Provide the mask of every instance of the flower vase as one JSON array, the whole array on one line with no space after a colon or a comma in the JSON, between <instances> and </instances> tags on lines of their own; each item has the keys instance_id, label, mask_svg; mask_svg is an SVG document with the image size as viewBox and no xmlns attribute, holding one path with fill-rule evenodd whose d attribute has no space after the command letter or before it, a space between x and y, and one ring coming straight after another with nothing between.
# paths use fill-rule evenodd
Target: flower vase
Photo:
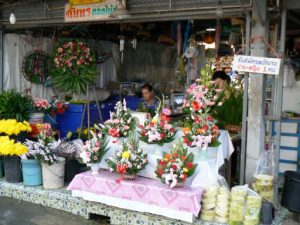
<instances>
[{"instance_id":1,"label":"flower vase","mask_svg":"<svg viewBox=\"0 0 300 225\"><path fill-rule=\"evenodd\" d=\"M30 116L30 119L29 120L30 124L37 124L44 123L44 119L45 115L43 112L34 112L36 113L32 113Z\"/></svg>"},{"instance_id":2,"label":"flower vase","mask_svg":"<svg viewBox=\"0 0 300 225\"><path fill-rule=\"evenodd\" d=\"M208 155L207 149L201 148L195 148L194 155L194 160L197 161L203 161L207 159L207 153Z\"/></svg>"},{"instance_id":3,"label":"flower vase","mask_svg":"<svg viewBox=\"0 0 300 225\"><path fill-rule=\"evenodd\" d=\"M99 174L100 164L98 163L90 163L89 165L91 169L91 174L94 175L98 175Z\"/></svg>"},{"instance_id":4,"label":"flower vase","mask_svg":"<svg viewBox=\"0 0 300 225\"><path fill-rule=\"evenodd\" d=\"M127 180L132 180L136 179L137 175L138 174L123 174L122 177L122 179Z\"/></svg>"}]
</instances>

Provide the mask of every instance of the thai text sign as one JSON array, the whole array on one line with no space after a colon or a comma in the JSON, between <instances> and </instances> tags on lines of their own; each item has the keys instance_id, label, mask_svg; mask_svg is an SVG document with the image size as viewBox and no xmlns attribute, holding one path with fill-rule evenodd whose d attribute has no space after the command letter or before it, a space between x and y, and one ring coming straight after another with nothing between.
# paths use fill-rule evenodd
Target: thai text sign
<instances>
[{"instance_id":1,"label":"thai text sign","mask_svg":"<svg viewBox=\"0 0 300 225\"><path fill-rule=\"evenodd\" d=\"M66 4L65 7L65 14L64 16L65 22L73 22L92 21L109 20L109 15L117 8L116 1L114 0L106 0L105 2L101 3L94 4L80 5L74 5Z\"/></svg>"},{"instance_id":2,"label":"thai text sign","mask_svg":"<svg viewBox=\"0 0 300 225\"><path fill-rule=\"evenodd\" d=\"M69 3L72 5L80 5L94 3L102 3L106 1L107 0L69 0Z\"/></svg>"},{"instance_id":3,"label":"thai text sign","mask_svg":"<svg viewBox=\"0 0 300 225\"><path fill-rule=\"evenodd\" d=\"M277 58L273 58L257 57L250 56L236 55L235 57L234 55L233 66L233 70L244 72L256 73L267 74L271 74L275 75L279 74L279 72L281 60Z\"/></svg>"}]
</instances>

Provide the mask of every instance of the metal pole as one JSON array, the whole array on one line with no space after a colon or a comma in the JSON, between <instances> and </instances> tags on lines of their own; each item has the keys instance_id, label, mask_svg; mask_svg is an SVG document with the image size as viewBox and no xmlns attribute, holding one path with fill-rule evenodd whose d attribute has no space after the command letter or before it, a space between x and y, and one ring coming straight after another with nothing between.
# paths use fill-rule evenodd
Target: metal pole
<instances>
[{"instance_id":1,"label":"metal pole","mask_svg":"<svg viewBox=\"0 0 300 225\"><path fill-rule=\"evenodd\" d=\"M241 153L240 172L239 184L244 184L245 178L245 165L246 147L247 127L247 120L248 94L249 78L249 74L245 72L244 79L244 83L243 104L243 109L242 128ZM250 53L250 33L251 21L251 17L249 12L247 12L246 17L246 34L245 39L246 37L245 55L249 55Z\"/></svg>"},{"instance_id":2,"label":"metal pole","mask_svg":"<svg viewBox=\"0 0 300 225\"><path fill-rule=\"evenodd\" d=\"M276 181L274 189L274 195L275 197L274 202L275 206L278 206L278 179L279 167L280 145L280 139L281 123L280 116L281 118L282 108L282 100L283 88L284 58L285 43L286 35L286 25L287 11L285 7L285 6L282 7L281 24L280 43L279 50L282 55L281 65L280 68L280 72L277 79L278 79L277 86L278 91L277 92L277 106L275 110L275 115L279 117L279 120L275 122L275 128L276 134L274 142L274 157L275 163L274 180Z\"/></svg>"}]
</instances>

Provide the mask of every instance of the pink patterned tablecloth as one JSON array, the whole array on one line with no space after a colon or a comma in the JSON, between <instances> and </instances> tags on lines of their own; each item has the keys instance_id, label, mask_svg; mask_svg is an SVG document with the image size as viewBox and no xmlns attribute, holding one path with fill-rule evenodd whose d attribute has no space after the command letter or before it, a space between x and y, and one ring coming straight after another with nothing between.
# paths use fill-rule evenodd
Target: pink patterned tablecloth
<instances>
[{"instance_id":1,"label":"pink patterned tablecloth","mask_svg":"<svg viewBox=\"0 0 300 225\"><path fill-rule=\"evenodd\" d=\"M98 175L92 175L90 171L79 174L72 180L67 189L72 190L88 192L95 194L102 195L129 200L136 201L155 206L175 210L192 213L196 216L199 214L201 207L200 203L201 201L203 190L202 188L195 188L187 187L170 189L167 185L162 184L159 180L150 179L142 177L137 177L136 180L123 180L120 182L115 182L119 177L119 175L111 173L102 169Z\"/></svg>"}]
</instances>

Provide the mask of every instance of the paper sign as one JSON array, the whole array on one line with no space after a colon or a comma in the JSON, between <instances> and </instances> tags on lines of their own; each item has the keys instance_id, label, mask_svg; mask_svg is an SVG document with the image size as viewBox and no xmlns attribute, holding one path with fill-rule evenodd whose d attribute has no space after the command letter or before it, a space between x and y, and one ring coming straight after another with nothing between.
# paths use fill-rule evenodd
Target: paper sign
<instances>
[{"instance_id":1,"label":"paper sign","mask_svg":"<svg viewBox=\"0 0 300 225\"><path fill-rule=\"evenodd\" d=\"M65 7L65 12L64 16L65 22L76 22L91 21L95 21L110 20L109 15L117 8L116 1L114 0L107 0L102 3L93 4L81 5L74 5L66 4Z\"/></svg>"},{"instance_id":2,"label":"paper sign","mask_svg":"<svg viewBox=\"0 0 300 225\"><path fill-rule=\"evenodd\" d=\"M258 57L250 56L239 55L235 55L234 58L233 62L232 69L236 71L247 72L253 73L268 74L278 75L279 74L281 59L275 58Z\"/></svg>"}]
</instances>

